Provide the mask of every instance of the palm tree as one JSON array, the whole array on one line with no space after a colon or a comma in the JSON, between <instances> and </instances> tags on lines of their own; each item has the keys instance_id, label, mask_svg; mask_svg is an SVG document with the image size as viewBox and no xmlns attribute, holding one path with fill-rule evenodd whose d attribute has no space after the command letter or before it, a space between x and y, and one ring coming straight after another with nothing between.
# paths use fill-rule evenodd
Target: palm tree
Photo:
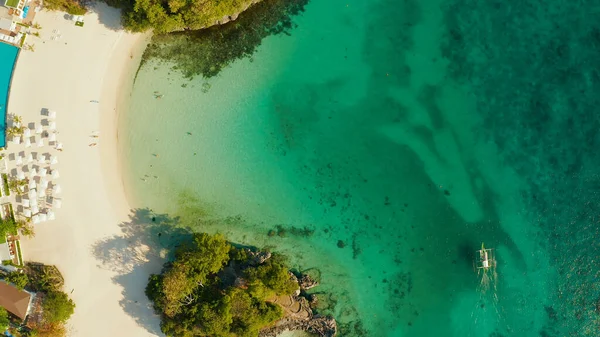
<instances>
[{"instance_id":1,"label":"palm tree","mask_svg":"<svg viewBox=\"0 0 600 337\"><path fill-rule=\"evenodd\" d=\"M20 127L14 126L6 128L6 132L7 136L11 137L24 134L23 133L23 129Z\"/></svg>"},{"instance_id":2,"label":"palm tree","mask_svg":"<svg viewBox=\"0 0 600 337\"><path fill-rule=\"evenodd\" d=\"M22 121L22 117L17 115L14 115L13 118L13 125L19 127L21 125Z\"/></svg>"}]
</instances>

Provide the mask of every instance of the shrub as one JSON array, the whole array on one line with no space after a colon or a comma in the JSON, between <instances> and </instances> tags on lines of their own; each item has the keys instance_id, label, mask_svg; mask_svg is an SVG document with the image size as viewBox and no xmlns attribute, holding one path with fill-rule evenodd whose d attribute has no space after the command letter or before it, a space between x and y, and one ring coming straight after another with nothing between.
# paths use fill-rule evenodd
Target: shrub
<instances>
[{"instance_id":1,"label":"shrub","mask_svg":"<svg viewBox=\"0 0 600 337\"><path fill-rule=\"evenodd\" d=\"M87 9L79 2L74 0L45 0L44 5L47 9L54 10L58 10L66 12L73 15L83 15L87 13Z\"/></svg>"},{"instance_id":2,"label":"shrub","mask_svg":"<svg viewBox=\"0 0 600 337\"><path fill-rule=\"evenodd\" d=\"M66 322L74 312L75 306L74 302L69 298L67 294L61 291L53 291L48 293L44 299L42 306L43 306L43 317L45 322L50 323L55 323Z\"/></svg>"}]
</instances>

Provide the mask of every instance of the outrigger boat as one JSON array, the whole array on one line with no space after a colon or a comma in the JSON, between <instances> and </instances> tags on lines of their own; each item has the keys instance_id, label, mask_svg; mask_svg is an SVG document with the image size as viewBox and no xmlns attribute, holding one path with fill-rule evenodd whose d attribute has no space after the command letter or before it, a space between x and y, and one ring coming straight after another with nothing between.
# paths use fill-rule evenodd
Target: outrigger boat
<instances>
[{"instance_id":1,"label":"outrigger boat","mask_svg":"<svg viewBox=\"0 0 600 337\"><path fill-rule=\"evenodd\" d=\"M486 249L484 245L484 243L482 243L481 250L478 250L477 269L482 269L486 271L491 268L495 268L496 266L495 251L494 249Z\"/></svg>"},{"instance_id":2,"label":"outrigger boat","mask_svg":"<svg viewBox=\"0 0 600 337\"><path fill-rule=\"evenodd\" d=\"M477 251L476 270L481 279L480 282L480 291L485 292L492 286L495 292L497 278L496 269L497 264L494 249L486 249L483 243L482 244L481 249Z\"/></svg>"}]
</instances>

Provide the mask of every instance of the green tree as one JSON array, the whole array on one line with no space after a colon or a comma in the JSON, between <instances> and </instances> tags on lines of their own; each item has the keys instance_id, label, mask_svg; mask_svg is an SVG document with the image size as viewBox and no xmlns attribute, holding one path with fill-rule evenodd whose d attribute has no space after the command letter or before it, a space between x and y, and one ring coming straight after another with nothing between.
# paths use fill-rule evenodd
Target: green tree
<instances>
[{"instance_id":1,"label":"green tree","mask_svg":"<svg viewBox=\"0 0 600 337\"><path fill-rule=\"evenodd\" d=\"M2 330L3 331L9 326L9 322L8 313L3 307L0 307L0 327Z\"/></svg>"},{"instance_id":2,"label":"green tree","mask_svg":"<svg viewBox=\"0 0 600 337\"><path fill-rule=\"evenodd\" d=\"M6 219L1 219L0 222L0 235L4 236L8 234L16 235L17 233L17 224L9 217L4 218Z\"/></svg>"},{"instance_id":3,"label":"green tree","mask_svg":"<svg viewBox=\"0 0 600 337\"><path fill-rule=\"evenodd\" d=\"M230 336L229 331L229 327L232 322L232 318L230 310L230 304L227 298L224 297L222 300L214 304L201 304L198 311L197 317L198 329L201 335L204 336L225 337Z\"/></svg>"},{"instance_id":4,"label":"green tree","mask_svg":"<svg viewBox=\"0 0 600 337\"><path fill-rule=\"evenodd\" d=\"M27 275L23 273L17 272L12 272L6 276L5 280L9 282L14 284L18 289L23 290L27 285L29 281Z\"/></svg>"},{"instance_id":5,"label":"green tree","mask_svg":"<svg viewBox=\"0 0 600 337\"><path fill-rule=\"evenodd\" d=\"M278 320L283 316L283 312L281 308L275 305L254 298L247 292L238 288L230 288L228 295L230 298L232 319L231 332L238 336L256 336L261 328Z\"/></svg>"},{"instance_id":6,"label":"green tree","mask_svg":"<svg viewBox=\"0 0 600 337\"><path fill-rule=\"evenodd\" d=\"M146 294L154 303L155 308L169 317L173 317L180 312L182 306L190 305L196 298L195 290L207 281L208 276L217 272L228 262L231 246L222 235L209 235L205 233L194 234L192 243L178 250L176 254L176 260L166 268L162 276L152 275L146 288Z\"/></svg>"},{"instance_id":7,"label":"green tree","mask_svg":"<svg viewBox=\"0 0 600 337\"><path fill-rule=\"evenodd\" d=\"M153 29L158 33L164 33L189 29L196 30L217 24L230 16L239 14L252 4L252 0L222 0L218 1L208 0L167 0L163 1L151 0L139 0L123 1L113 0L109 3L124 7L123 20L124 26L129 29L135 31L144 31L149 29Z\"/></svg>"},{"instance_id":8,"label":"green tree","mask_svg":"<svg viewBox=\"0 0 600 337\"><path fill-rule=\"evenodd\" d=\"M47 9L52 10L57 10L66 12L73 15L83 15L88 11L79 1L71 0L45 0L44 5Z\"/></svg>"},{"instance_id":9,"label":"green tree","mask_svg":"<svg viewBox=\"0 0 600 337\"><path fill-rule=\"evenodd\" d=\"M67 321L74 312L75 306L74 302L70 299L66 293L58 291L52 291L47 293L43 303L43 317L46 322L50 323L63 322Z\"/></svg>"},{"instance_id":10,"label":"green tree","mask_svg":"<svg viewBox=\"0 0 600 337\"><path fill-rule=\"evenodd\" d=\"M146 290L146 295L154 304L154 308L161 316L161 330L168 336L195 337L257 337L260 329L283 317L283 310L278 306L264 301L269 297L276 294L289 294L297 288L297 283L292 280L282 259L276 257L257 267L247 264L248 257L246 252L232 247L222 235L210 235L202 233L194 235L191 243L179 249L175 255L175 260L166 264L161 275L151 275ZM242 282L250 287L233 287L233 281L244 276L251 282Z\"/></svg>"},{"instance_id":11,"label":"green tree","mask_svg":"<svg viewBox=\"0 0 600 337\"><path fill-rule=\"evenodd\" d=\"M250 290L256 297L265 299L274 295L287 295L291 294L298 289L298 284L294 281L285 265L275 256L263 264L255 268L250 268L245 271L246 276L250 284Z\"/></svg>"},{"instance_id":12,"label":"green tree","mask_svg":"<svg viewBox=\"0 0 600 337\"><path fill-rule=\"evenodd\" d=\"M205 281L207 275L218 272L229 260L229 253L232 247L221 234L211 235L204 233L194 234L193 243L181 249L176 254L176 260L180 261L184 261L187 266L192 269L193 273L198 275L201 281Z\"/></svg>"}]
</instances>

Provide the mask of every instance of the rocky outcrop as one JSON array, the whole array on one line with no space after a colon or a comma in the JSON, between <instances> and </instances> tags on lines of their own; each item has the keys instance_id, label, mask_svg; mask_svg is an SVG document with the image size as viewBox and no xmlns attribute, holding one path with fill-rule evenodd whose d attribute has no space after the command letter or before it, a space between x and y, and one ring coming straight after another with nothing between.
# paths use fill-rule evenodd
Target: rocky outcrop
<instances>
[{"instance_id":1,"label":"rocky outcrop","mask_svg":"<svg viewBox=\"0 0 600 337\"><path fill-rule=\"evenodd\" d=\"M252 252L254 251L247 250L247 253L249 258L248 263L252 266L257 266L262 264L266 261L271 257L271 253L270 252L260 251Z\"/></svg>"},{"instance_id":2,"label":"rocky outcrop","mask_svg":"<svg viewBox=\"0 0 600 337\"><path fill-rule=\"evenodd\" d=\"M284 318L278 321L271 327L261 330L259 337L275 337L287 330L302 330L316 335L322 337L331 337L337 335L337 324L334 318L331 317L314 314L312 309L316 306L318 300L316 295L306 293L306 290L318 286L318 282L306 274L296 275L290 273L290 275L298 284L302 291L298 290L295 295L289 296L277 296L270 301L282 307L285 315Z\"/></svg>"},{"instance_id":3,"label":"rocky outcrop","mask_svg":"<svg viewBox=\"0 0 600 337\"><path fill-rule=\"evenodd\" d=\"M305 291L315 287L319 285L319 283L315 280L311 278L308 274L303 274L298 281L300 288Z\"/></svg>"},{"instance_id":4,"label":"rocky outcrop","mask_svg":"<svg viewBox=\"0 0 600 337\"><path fill-rule=\"evenodd\" d=\"M330 317L316 315L307 320L299 320L287 317L279 321L273 326L269 328L261 330L258 337L276 337L286 330L294 331L295 330L302 330L316 335L322 337L334 337L337 333L337 322L331 317Z\"/></svg>"}]
</instances>

